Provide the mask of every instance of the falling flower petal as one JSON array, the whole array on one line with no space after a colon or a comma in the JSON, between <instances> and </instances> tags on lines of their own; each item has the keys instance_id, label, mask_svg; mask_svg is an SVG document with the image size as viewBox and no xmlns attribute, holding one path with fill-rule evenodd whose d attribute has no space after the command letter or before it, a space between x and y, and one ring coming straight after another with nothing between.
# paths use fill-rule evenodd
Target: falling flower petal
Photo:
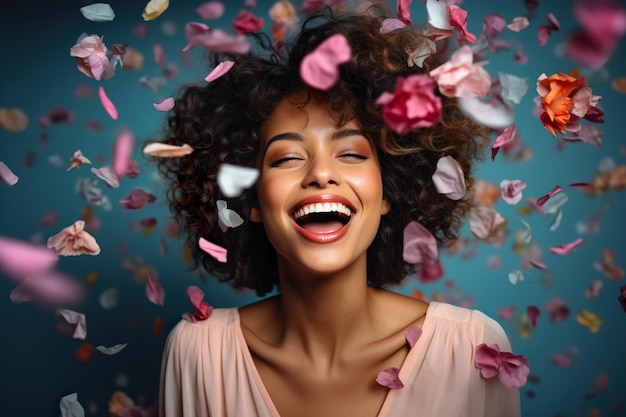
<instances>
[{"instance_id":1,"label":"falling flower petal","mask_svg":"<svg viewBox=\"0 0 626 417\"><path fill-rule=\"evenodd\" d=\"M100 254L100 248L95 239L88 232L84 231L85 222L82 220L78 220L73 224L67 227L55 235L50 237L47 242L48 248L53 249L61 256L94 255Z\"/></svg>"},{"instance_id":2,"label":"falling flower petal","mask_svg":"<svg viewBox=\"0 0 626 417\"><path fill-rule=\"evenodd\" d=\"M154 304L162 306L164 305L165 292L162 287L159 281L156 281L152 279L150 274L148 274L148 278L146 282L146 298Z\"/></svg>"},{"instance_id":3,"label":"falling flower petal","mask_svg":"<svg viewBox=\"0 0 626 417\"><path fill-rule=\"evenodd\" d=\"M215 80L222 76L230 70L234 65L234 61L227 60L221 62L206 76L205 81L210 82Z\"/></svg>"},{"instance_id":4,"label":"falling flower petal","mask_svg":"<svg viewBox=\"0 0 626 417\"><path fill-rule=\"evenodd\" d=\"M561 187L557 185L548 193L542 196L537 199L536 204L540 207L541 207L545 204L548 199L562 191L562 187Z\"/></svg>"},{"instance_id":5,"label":"falling flower petal","mask_svg":"<svg viewBox=\"0 0 626 417\"><path fill-rule=\"evenodd\" d=\"M544 310L550 315L550 323L555 323L566 319L569 317L570 313L569 307L565 301L559 298L552 298L546 302L544 306Z\"/></svg>"},{"instance_id":6,"label":"falling flower petal","mask_svg":"<svg viewBox=\"0 0 626 417\"><path fill-rule=\"evenodd\" d=\"M403 237L403 257L404 261L410 264L426 264L434 262L438 259L438 248L436 240L432 234L426 228L416 221L412 221L404 228Z\"/></svg>"},{"instance_id":7,"label":"falling flower petal","mask_svg":"<svg viewBox=\"0 0 626 417\"><path fill-rule=\"evenodd\" d=\"M115 174L110 166L107 166L99 168L92 167L91 172L95 174L98 178L102 179L106 183L109 188L118 188L120 185L120 181L119 177Z\"/></svg>"},{"instance_id":8,"label":"falling flower petal","mask_svg":"<svg viewBox=\"0 0 626 417\"><path fill-rule=\"evenodd\" d=\"M246 189L252 186L258 177L259 173L258 169L222 163L220 166L217 176L217 182L222 193L227 197L238 197Z\"/></svg>"},{"instance_id":9,"label":"falling flower petal","mask_svg":"<svg viewBox=\"0 0 626 417\"><path fill-rule=\"evenodd\" d=\"M163 77L142 76L139 80L140 84L148 89L154 93L156 93L159 89L167 84L167 78Z\"/></svg>"},{"instance_id":10,"label":"falling flower petal","mask_svg":"<svg viewBox=\"0 0 626 417\"><path fill-rule=\"evenodd\" d=\"M596 279L591 282L585 291L585 297L588 299L593 299L598 297L599 296L604 284L602 280Z\"/></svg>"},{"instance_id":11,"label":"falling flower petal","mask_svg":"<svg viewBox=\"0 0 626 417\"><path fill-rule=\"evenodd\" d=\"M516 204L521 200L522 196L522 192L526 187L526 182L519 180L502 180L500 184L501 195L503 200L508 204L512 205Z\"/></svg>"},{"instance_id":12,"label":"falling flower petal","mask_svg":"<svg viewBox=\"0 0 626 417\"><path fill-rule=\"evenodd\" d=\"M59 406L61 413L61 417L85 417L85 411L84 409L77 399L77 393L72 393L61 398Z\"/></svg>"},{"instance_id":13,"label":"falling flower petal","mask_svg":"<svg viewBox=\"0 0 626 417\"><path fill-rule=\"evenodd\" d=\"M492 146L492 160L494 160L496 155L500 148L504 146L515 138L516 134L516 124L513 124L506 127L496 138Z\"/></svg>"},{"instance_id":14,"label":"falling flower petal","mask_svg":"<svg viewBox=\"0 0 626 417\"><path fill-rule=\"evenodd\" d=\"M114 12L110 5L105 3L94 3L89 5L81 7L80 11L86 19L94 22L98 22L113 21L115 16Z\"/></svg>"},{"instance_id":15,"label":"falling flower petal","mask_svg":"<svg viewBox=\"0 0 626 417\"><path fill-rule=\"evenodd\" d=\"M508 29L514 32L519 32L528 27L529 25L529 21L527 17L523 16L519 17L517 17L513 18L511 22L507 26Z\"/></svg>"},{"instance_id":16,"label":"falling flower petal","mask_svg":"<svg viewBox=\"0 0 626 417\"><path fill-rule=\"evenodd\" d=\"M204 3L203 3L195 9L196 14L198 14L202 19L209 20L220 19L223 15L225 10L225 6L223 2L219 1L209 1Z\"/></svg>"},{"instance_id":17,"label":"falling flower petal","mask_svg":"<svg viewBox=\"0 0 626 417\"><path fill-rule=\"evenodd\" d=\"M579 245L583 243L583 239L582 238L578 238L574 241L563 245L553 246L549 247L549 250L554 253L558 255L565 255L573 252L575 248Z\"/></svg>"},{"instance_id":18,"label":"falling flower petal","mask_svg":"<svg viewBox=\"0 0 626 417\"><path fill-rule=\"evenodd\" d=\"M406 26L406 23L399 19L393 18L387 18L382 21L380 29L380 33L383 34L389 33L395 30Z\"/></svg>"},{"instance_id":19,"label":"falling flower petal","mask_svg":"<svg viewBox=\"0 0 626 417\"><path fill-rule=\"evenodd\" d=\"M399 378L399 369L395 367L389 367L379 373L376 379L376 381L379 385L384 386L392 390L405 388L402 382Z\"/></svg>"},{"instance_id":20,"label":"falling flower petal","mask_svg":"<svg viewBox=\"0 0 626 417\"><path fill-rule=\"evenodd\" d=\"M157 142L153 142L145 146L142 153L149 155L167 158L172 157L180 157L191 154L193 152L193 148L189 144L177 145L171 145Z\"/></svg>"},{"instance_id":21,"label":"falling flower petal","mask_svg":"<svg viewBox=\"0 0 626 417\"><path fill-rule=\"evenodd\" d=\"M477 97L466 96L458 97L457 101L462 111L479 124L496 129L502 129L507 127L514 123L515 119L515 112L513 107L507 105L503 102L499 101L484 101Z\"/></svg>"},{"instance_id":22,"label":"falling flower petal","mask_svg":"<svg viewBox=\"0 0 626 417\"><path fill-rule=\"evenodd\" d=\"M9 131L18 133L24 131L28 126L28 117L26 113L22 110L18 108L0 108L0 127L1 127Z\"/></svg>"},{"instance_id":23,"label":"falling flower petal","mask_svg":"<svg viewBox=\"0 0 626 417\"><path fill-rule=\"evenodd\" d=\"M122 344L117 344L113 346L107 347L101 345L96 347L96 351L97 350L107 355L114 355L118 353L127 346L127 342Z\"/></svg>"},{"instance_id":24,"label":"falling flower petal","mask_svg":"<svg viewBox=\"0 0 626 417\"><path fill-rule=\"evenodd\" d=\"M76 150L70 160L70 164L67 166L66 171L68 171L72 169L73 168L79 168L81 167L83 163L90 164L91 164L91 161L83 155L81 150Z\"/></svg>"},{"instance_id":25,"label":"falling flower petal","mask_svg":"<svg viewBox=\"0 0 626 417\"><path fill-rule=\"evenodd\" d=\"M116 307L117 305L119 292L117 288L111 287L101 293L99 297L99 304L103 309L108 310Z\"/></svg>"},{"instance_id":26,"label":"falling flower petal","mask_svg":"<svg viewBox=\"0 0 626 417\"><path fill-rule=\"evenodd\" d=\"M499 317L504 320L509 320L514 317L517 312L517 307L513 306L507 306L509 307L505 307L498 309L497 313L498 317Z\"/></svg>"},{"instance_id":27,"label":"falling flower petal","mask_svg":"<svg viewBox=\"0 0 626 417\"><path fill-rule=\"evenodd\" d=\"M134 189L126 199L120 200L120 202L124 208L129 209L140 209L144 207L148 203L154 202L156 200L156 196L141 189Z\"/></svg>"},{"instance_id":28,"label":"falling flower petal","mask_svg":"<svg viewBox=\"0 0 626 417\"><path fill-rule=\"evenodd\" d=\"M129 169L131 159L135 144L134 136L132 132L128 130L123 130L116 138L113 149L113 158L112 169L116 176L120 179L126 175Z\"/></svg>"},{"instance_id":29,"label":"falling flower petal","mask_svg":"<svg viewBox=\"0 0 626 417\"><path fill-rule=\"evenodd\" d=\"M57 309L56 314L59 319L62 319L68 324L75 326L73 332L73 338L78 339L85 339L87 333L86 324L86 320L85 315L72 310L66 309Z\"/></svg>"},{"instance_id":30,"label":"falling flower petal","mask_svg":"<svg viewBox=\"0 0 626 417\"><path fill-rule=\"evenodd\" d=\"M524 280L524 276L522 271L518 269L519 270L514 270L509 272L508 277L511 284L516 285Z\"/></svg>"},{"instance_id":31,"label":"falling flower petal","mask_svg":"<svg viewBox=\"0 0 626 417\"><path fill-rule=\"evenodd\" d=\"M502 98L518 105L528 90L528 78L521 78L514 75L505 73L500 71L498 75L502 91L501 94Z\"/></svg>"},{"instance_id":32,"label":"falling flower petal","mask_svg":"<svg viewBox=\"0 0 626 417\"><path fill-rule=\"evenodd\" d=\"M463 10L458 5L452 4L454 5L447 5L449 16L450 25L455 28L460 32L459 39L459 43L476 43L477 39L475 35L471 33L467 30L467 11Z\"/></svg>"},{"instance_id":33,"label":"falling flower petal","mask_svg":"<svg viewBox=\"0 0 626 417\"><path fill-rule=\"evenodd\" d=\"M437 191L442 194L453 200L458 200L463 198L466 192L464 172L458 162L452 156L446 156L439 159L438 161L436 170L432 177L433 182Z\"/></svg>"},{"instance_id":34,"label":"falling flower petal","mask_svg":"<svg viewBox=\"0 0 626 417\"><path fill-rule=\"evenodd\" d=\"M509 352L501 352L499 348L498 344L489 345L482 343L476 347L474 360L477 368L480 369L481 375L485 378L491 378L497 375L502 383L508 388L519 388L525 386L530 369L528 359L522 355L515 355Z\"/></svg>"},{"instance_id":35,"label":"falling flower petal","mask_svg":"<svg viewBox=\"0 0 626 417\"><path fill-rule=\"evenodd\" d=\"M195 322L207 319L211 315L213 308L207 302L203 300L204 293L201 289L196 286L191 285L187 289L187 295L191 302L194 308L194 314L186 313L183 315L188 321Z\"/></svg>"},{"instance_id":36,"label":"falling flower petal","mask_svg":"<svg viewBox=\"0 0 626 417\"><path fill-rule=\"evenodd\" d=\"M302 79L310 86L319 90L327 90L333 86L339 78L339 65L349 62L351 55L351 48L344 34L335 34L326 39L302 60L300 67L300 74Z\"/></svg>"},{"instance_id":37,"label":"falling flower petal","mask_svg":"<svg viewBox=\"0 0 626 417\"><path fill-rule=\"evenodd\" d=\"M146 21L154 20L160 16L169 6L169 0L150 0L146 5L142 14L142 18Z\"/></svg>"},{"instance_id":38,"label":"falling flower petal","mask_svg":"<svg viewBox=\"0 0 626 417\"><path fill-rule=\"evenodd\" d=\"M98 94L101 102L103 106L112 119L117 120L118 117L118 113L116 107L108 97L103 87L101 85L98 89Z\"/></svg>"},{"instance_id":39,"label":"falling flower petal","mask_svg":"<svg viewBox=\"0 0 626 417\"><path fill-rule=\"evenodd\" d=\"M200 237L198 244L202 250L210 255L214 258L223 263L227 262L227 250L224 248L206 240L206 239Z\"/></svg>"},{"instance_id":40,"label":"falling flower petal","mask_svg":"<svg viewBox=\"0 0 626 417\"><path fill-rule=\"evenodd\" d=\"M175 102L173 98L169 97L164 99L159 103L153 103L154 108L159 111L168 111L174 108L175 104Z\"/></svg>"},{"instance_id":41,"label":"falling flower petal","mask_svg":"<svg viewBox=\"0 0 626 417\"><path fill-rule=\"evenodd\" d=\"M534 327L536 326L537 320L540 315L540 310L535 306L528 306L527 309L527 315L531 326Z\"/></svg>"},{"instance_id":42,"label":"falling flower petal","mask_svg":"<svg viewBox=\"0 0 626 417\"><path fill-rule=\"evenodd\" d=\"M13 290L10 296L12 302L20 302L35 301L45 306L50 307L74 305L80 304L84 299L85 293L83 284L69 276L58 271L50 270L20 278L21 284Z\"/></svg>"},{"instance_id":43,"label":"falling flower petal","mask_svg":"<svg viewBox=\"0 0 626 417\"><path fill-rule=\"evenodd\" d=\"M496 211L492 208L488 207L472 207L469 212L470 228L473 235L478 239L488 241L495 236L495 235L500 229L506 225L506 220Z\"/></svg>"},{"instance_id":44,"label":"falling flower petal","mask_svg":"<svg viewBox=\"0 0 626 417\"><path fill-rule=\"evenodd\" d=\"M564 354L557 354L555 355L554 355L550 358L552 363L556 366L560 368L570 367L572 364L572 362L571 358Z\"/></svg>"},{"instance_id":45,"label":"falling flower petal","mask_svg":"<svg viewBox=\"0 0 626 417\"><path fill-rule=\"evenodd\" d=\"M228 228L234 228L240 226L243 222L243 218L237 213L233 210L227 208L227 202L223 200L217 200L216 205L218 209L218 222L221 229L224 233Z\"/></svg>"},{"instance_id":46,"label":"falling flower petal","mask_svg":"<svg viewBox=\"0 0 626 417\"><path fill-rule=\"evenodd\" d=\"M592 312L588 310L582 309L584 310L580 310L576 317L577 323L586 328L592 333L596 333L599 331L603 321L599 316Z\"/></svg>"},{"instance_id":47,"label":"falling flower petal","mask_svg":"<svg viewBox=\"0 0 626 417\"><path fill-rule=\"evenodd\" d=\"M491 84L491 78L489 74L483 67L486 63L473 63L473 50L468 46L463 46L453 53L449 60L443 64L430 71L429 75L434 79L439 87L440 93L448 97L483 97L488 94Z\"/></svg>"},{"instance_id":48,"label":"falling flower petal","mask_svg":"<svg viewBox=\"0 0 626 417\"><path fill-rule=\"evenodd\" d=\"M17 183L19 179L4 162L0 161L0 177L8 186L12 186L16 184Z\"/></svg>"},{"instance_id":49,"label":"falling flower petal","mask_svg":"<svg viewBox=\"0 0 626 417\"><path fill-rule=\"evenodd\" d=\"M621 287L620 288L620 293L618 297L617 298L623 310L626 312L626 285Z\"/></svg>"},{"instance_id":50,"label":"falling flower petal","mask_svg":"<svg viewBox=\"0 0 626 417\"><path fill-rule=\"evenodd\" d=\"M411 326L407 329L406 334L406 338L407 342L411 348L415 345L422 333L422 329L416 326Z\"/></svg>"},{"instance_id":51,"label":"falling flower petal","mask_svg":"<svg viewBox=\"0 0 626 417\"><path fill-rule=\"evenodd\" d=\"M552 31L559 31L560 27L559 23L556 18L552 13L548 13L546 17L548 21L548 25L540 25L538 32L538 40L540 46L545 46L550 38Z\"/></svg>"}]
</instances>

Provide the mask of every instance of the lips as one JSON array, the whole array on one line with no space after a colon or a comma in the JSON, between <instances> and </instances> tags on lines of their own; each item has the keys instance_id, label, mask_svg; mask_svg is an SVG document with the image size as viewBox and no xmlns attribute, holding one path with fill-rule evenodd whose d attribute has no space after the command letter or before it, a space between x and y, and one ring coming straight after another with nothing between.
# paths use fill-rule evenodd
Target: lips
<instances>
[{"instance_id":1,"label":"lips","mask_svg":"<svg viewBox=\"0 0 626 417\"><path fill-rule=\"evenodd\" d=\"M292 211L292 218L299 233L306 239L315 243L328 243L340 239L347 231L350 224L350 219L354 215L355 210L350 202L343 197L332 195L318 195L305 198L298 202Z\"/></svg>"}]
</instances>

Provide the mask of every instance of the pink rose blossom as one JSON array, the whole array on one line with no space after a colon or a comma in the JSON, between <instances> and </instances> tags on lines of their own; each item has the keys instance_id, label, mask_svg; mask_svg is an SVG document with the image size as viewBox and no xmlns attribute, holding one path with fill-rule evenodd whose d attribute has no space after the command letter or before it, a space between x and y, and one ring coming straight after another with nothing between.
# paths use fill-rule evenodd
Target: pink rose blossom
<instances>
[{"instance_id":1,"label":"pink rose blossom","mask_svg":"<svg viewBox=\"0 0 626 417\"><path fill-rule=\"evenodd\" d=\"M507 203L512 205L517 204L521 200L522 196L522 190L526 188L527 184L521 180L502 180L500 184L501 195L503 200Z\"/></svg>"},{"instance_id":2,"label":"pink rose blossom","mask_svg":"<svg viewBox=\"0 0 626 417\"><path fill-rule=\"evenodd\" d=\"M411 130L423 127L429 127L433 125L440 119L441 113L441 99L434 94L435 83L431 78L423 74L419 74L406 77L398 77L396 81L395 93L383 92L376 102L383 107L383 119L392 130L399 134L406 134Z\"/></svg>"},{"instance_id":3,"label":"pink rose blossom","mask_svg":"<svg viewBox=\"0 0 626 417\"><path fill-rule=\"evenodd\" d=\"M483 97L489 93L491 85L491 78L489 74L483 67L487 62L473 63L473 50L468 46L463 46L455 52L447 62L432 70L430 74L435 80L439 87L440 93L448 97L459 97L463 96L478 97Z\"/></svg>"},{"instance_id":4,"label":"pink rose blossom","mask_svg":"<svg viewBox=\"0 0 626 417\"><path fill-rule=\"evenodd\" d=\"M118 56L113 56L107 49L102 40L102 37L95 35L81 37L77 44L70 48L70 55L77 58L78 69L88 77L98 80L105 80L111 78L115 72L115 65L122 59Z\"/></svg>"},{"instance_id":5,"label":"pink rose blossom","mask_svg":"<svg viewBox=\"0 0 626 417\"><path fill-rule=\"evenodd\" d=\"M264 25L264 20L262 17L258 17L254 15L249 11L244 9L240 11L233 21L233 28L236 33L240 35L243 35L247 33L255 33L263 29Z\"/></svg>"}]
</instances>

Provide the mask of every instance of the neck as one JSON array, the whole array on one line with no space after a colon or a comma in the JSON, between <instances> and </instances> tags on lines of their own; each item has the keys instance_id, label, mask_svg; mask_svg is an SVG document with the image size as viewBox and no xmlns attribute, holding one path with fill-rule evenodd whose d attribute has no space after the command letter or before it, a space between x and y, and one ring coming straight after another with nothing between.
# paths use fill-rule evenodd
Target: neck
<instances>
[{"instance_id":1,"label":"neck","mask_svg":"<svg viewBox=\"0 0 626 417\"><path fill-rule=\"evenodd\" d=\"M366 267L364 262L348 269L328 275L314 275L301 271L281 270L281 288L280 307L284 325L283 339L285 343L299 347L315 366L332 368L334 362L341 359L346 352L354 351L371 331L373 323L373 290L368 287L366 280Z\"/></svg>"}]
</instances>

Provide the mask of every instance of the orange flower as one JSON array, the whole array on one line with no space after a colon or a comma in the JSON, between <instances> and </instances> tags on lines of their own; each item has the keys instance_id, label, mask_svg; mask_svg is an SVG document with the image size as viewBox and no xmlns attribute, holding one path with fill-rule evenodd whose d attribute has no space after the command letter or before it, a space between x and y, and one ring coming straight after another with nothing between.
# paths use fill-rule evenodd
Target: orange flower
<instances>
[{"instance_id":1,"label":"orange flower","mask_svg":"<svg viewBox=\"0 0 626 417\"><path fill-rule=\"evenodd\" d=\"M556 73L548 77L544 73L537 79L537 93L543 97L541 103L544 110L540 118L545 127L556 137L556 132L565 133L565 126L570 122L572 106L573 106L571 95L581 86L585 84L586 80L584 77L576 78L563 73Z\"/></svg>"}]
</instances>

